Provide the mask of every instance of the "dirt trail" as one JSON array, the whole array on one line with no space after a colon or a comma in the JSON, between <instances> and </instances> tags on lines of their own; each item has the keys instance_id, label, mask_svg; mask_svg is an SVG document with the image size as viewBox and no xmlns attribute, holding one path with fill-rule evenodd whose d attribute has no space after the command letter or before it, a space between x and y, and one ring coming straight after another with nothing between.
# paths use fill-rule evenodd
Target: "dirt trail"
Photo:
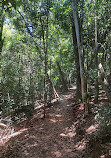
<instances>
[{"instance_id":1,"label":"dirt trail","mask_svg":"<svg viewBox=\"0 0 111 158\"><path fill-rule=\"evenodd\" d=\"M9 140L7 150L2 158L55 158L94 158L88 150L87 145L88 141L88 137L90 134L94 129L94 127L88 128L91 126L92 122L92 118L87 118L88 120L91 119L90 123L87 124L87 120L83 119L83 106L81 105L76 105L76 103L73 98L74 93L74 89L70 89L68 93L61 96L61 99L59 103L56 103L52 106L46 110L46 119L36 118L36 114L30 123L30 126L26 125L26 128L21 129L18 134L14 137Z\"/></svg>"}]
</instances>

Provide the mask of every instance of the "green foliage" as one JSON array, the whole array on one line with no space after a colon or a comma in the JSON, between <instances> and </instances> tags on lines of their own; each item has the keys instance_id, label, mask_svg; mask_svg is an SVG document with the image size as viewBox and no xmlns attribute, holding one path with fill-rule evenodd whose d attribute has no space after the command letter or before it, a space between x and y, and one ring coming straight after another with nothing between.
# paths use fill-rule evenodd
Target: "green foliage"
<instances>
[{"instance_id":1,"label":"green foliage","mask_svg":"<svg viewBox=\"0 0 111 158\"><path fill-rule=\"evenodd\" d=\"M98 131L96 133L96 137L100 139L102 140L100 141L104 142L102 143L109 142L111 141L111 104L106 104L108 105L103 106L105 105L100 105L99 108L99 110L95 117L96 120L99 125L98 127Z\"/></svg>"},{"instance_id":2,"label":"green foliage","mask_svg":"<svg viewBox=\"0 0 111 158\"><path fill-rule=\"evenodd\" d=\"M63 86L61 82L61 78L56 63L58 61L64 74L65 78L70 83L74 83L77 79L77 75L75 53L73 47L72 34L73 32L72 27L73 29L72 5L71 1L67 0L63 0L49 1L49 5L47 7L47 1L45 0L40 1L32 0L4 0L4 11L2 14L2 18L4 14L4 24L3 28L2 37L4 39L3 52L1 53L0 64L1 68L0 73L0 80L1 84L0 89L0 107L2 110L3 114L10 114L17 117L17 116L22 117L22 115L30 116L34 108L34 101L36 101L39 94L44 95L44 84L45 58L44 41L47 46L47 56L48 60L47 67L47 72L50 74L51 80L56 89L57 90L61 91ZM98 52L100 61L105 67L106 73L110 71L110 48L109 50L110 44L110 1L93 1L87 0L85 1L78 1L78 14L80 34L81 41L83 41L84 56L84 65L88 68L91 61L92 64L88 70L87 75L88 82L88 86L94 85L97 77L97 73L98 69L95 66L95 57L92 62L92 58L94 54L95 40L95 22L94 24L95 16L95 10L97 14L98 34ZM50 100L51 92L50 86L47 80L46 86L46 90L48 95L48 100ZM48 38L47 35L47 14L48 12ZM102 110L105 118L108 114L104 114L104 110ZM100 118L103 118L102 114L99 114ZM109 123L107 123L107 127L110 127ZM47 8L49 11L47 12Z\"/></svg>"},{"instance_id":3,"label":"green foliage","mask_svg":"<svg viewBox=\"0 0 111 158\"><path fill-rule=\"evenodd\" d=\"M10 7L11 6L15 9L16 9L18 5L19 7L22 3L21 4L21 0L3 0L3 6L6 7L4 6Z\"/></svg>"},{"instance_id":4,"label":"green foliage","mask_svg":"<svg viewBox=\"0 0 111 158\"><path fill-rule=\"evenodd\" d=\"M54 6L53 10L56 22L56 24L57 24L63 29L68 32L70 31L71 24L70 21L70 14L72 10L71 3L68 1L63 1L62 3L58 3Z\"/></svg>"}]
</instances>

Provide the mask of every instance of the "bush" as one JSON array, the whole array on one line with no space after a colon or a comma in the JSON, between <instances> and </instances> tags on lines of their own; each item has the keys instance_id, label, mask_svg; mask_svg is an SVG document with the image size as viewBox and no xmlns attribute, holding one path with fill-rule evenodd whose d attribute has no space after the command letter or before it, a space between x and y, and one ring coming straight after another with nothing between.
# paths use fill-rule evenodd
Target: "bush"
<instances>
[{"instance_id":1,"label":"bush","mask_svg":"<svg viewBox=\"0 0 111 158\"><path fill-rule=\"evenodd\" d=\"M111 104L106 104L108 105L101 106L101 104L98 112L96 116L95 117L96 120L99 126L98 127L98 131L95 133L97 138L99 138L103 143L110 142L111 140Z\"/></svg>"}]
</instances>

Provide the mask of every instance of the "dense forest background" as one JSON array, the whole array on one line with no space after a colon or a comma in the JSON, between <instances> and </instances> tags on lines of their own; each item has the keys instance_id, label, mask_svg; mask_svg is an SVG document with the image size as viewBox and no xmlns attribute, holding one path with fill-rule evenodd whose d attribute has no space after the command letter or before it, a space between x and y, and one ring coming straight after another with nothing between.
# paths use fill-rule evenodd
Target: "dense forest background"
<instances>
[{"instance_id":1,"label":"dense forest background","mask_svg":"<svg viewBox=\"0 0 111 158\"><path fill-rule=\"evenodd\" d=\"M56 91L66 91L71 85L75 83L77 87L77 96L78 100L82 98L85 105L85 112L88 113L88 98L90 98L93 94L95 98L95 102L98 102L100 84L103 86L102 90L106 91L109 100L111 100L110 87L111 64L110 43L111 39L110 30L110 1L75 1L63 0L59 1L47 0L34 1L29 0L21 1L4 0L1 4L0 9L1 14L0 27L0 50L1 54L0 65L0 79L1 83L0 90L1 94L0 99L1 103L0 108L5 115L12 113L13 110L17 111L19 109L27 111L27 116L34 107L36 100L43 99L50 104L52 97L57 97Z\"/></svg>"},{"instance_id":2,"label":"dense forest background","mask_svg":"<svg viewBox=\"0 0 111 158\"><path fill-rule=\"evenodd\" d=\"M110 133L111 125L111 116L110 118L111 110L111 51L110 47L111 43L111 24L110 11L111 5L110 0L37 0L2 0L0 3L0 112L1 117L10 116L12 121L16 121L24 117L28 117L32 116L34 110L39 104L39 102L43 102L44 106L44 118L46 114L45 110L47 105L51 104L52 99L56 99L59 100L59 94L67 92L70 87L76 84L76 102L84 104L84 115L86 116L92 112L93 106L94 104L98 104L97 112L99 110L101 111L96 114L99 121L104 122L104 125ZM107 99L105 105L100 103L101 99L101 94L103 100Z\"/></svg>"}]
</instances>

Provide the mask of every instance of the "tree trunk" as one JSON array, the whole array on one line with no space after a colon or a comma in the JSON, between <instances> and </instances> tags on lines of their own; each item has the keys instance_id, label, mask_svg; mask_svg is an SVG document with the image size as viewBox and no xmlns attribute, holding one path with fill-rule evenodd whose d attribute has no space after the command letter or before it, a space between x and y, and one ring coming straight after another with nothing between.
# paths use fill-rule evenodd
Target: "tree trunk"
<instances>
[{"instance_id":1,"label":"tree trunk","mask_svg":"<svg viewBox=\"0 0 111 158\"><path fill-rule=\"evenodd\" d=\"M57 99L55 98L60 98L53 85L51 80L50 79L48 74L47 73L47 78L51 88L53 93L54 98Z\"/></svg>"},{"instance_id":2,"label":"tree trunk","mask_svg":"<svg viewBox=\"0 0 111 158\"><path fill-rule=\"evenodd\" d=\"M97 40L97 19L96 10L95 13L95 59L96 71L96 75L95 88L96 92L95 99L95 103L98 103L99 87L98 78L98 54L97 49L98 45Z\"/></svg>"},{"instance_id":3,"label":"tree trunk","mask_svg":"<svg viewBox=\"0 0 111 158\"><path fill-rule=\"evenodd\" d=\"M72 26L72 33L73 43L74 55L76 67L76 76L77 74L76 79L76 87L77 87L76 91L76 95L79 100L81 97L81 82L80 73L79 58L77 44L76 34L75 30L74 21L73 17L71 18Z\"/></svg>"},{"instance_id":4,"label":"tree trunk","mask_svg":"<svg viewBox=\"0 0 111 158\"><path fill-rule=\"evenodd\" d=\"M92 55L90 62L87 67L87 70L91 70L90 69L94 61L95 55L96 54Z\"/></svg>"},{"instance_id":5,"label":"tree trunk","mask_svg":"<svg viewBox=\"0 0 111 158\"><path fill-rule=\"evenodd\" d=\"M111 55L110 53L109 64L110 75L111 77Z\"/></svg>"},{"instance_id":6,"label":"tree trunk","mask_svg":"<svg viewBox=\"0 0 111 158\"><path fill-rule=\"evenodd\" d=\"M49 103L51 103L52 98L52 94L51 89L52 91L51 85L49 88ZM51 70L52 62L50 58L50 64L49 68L50 66L50 71L49 78L51 81ZM50 83L48 84L50 85Z\"/></svg>"},{"instance_id":7,"label":"tree trunk","mask_svg":"<svg viewBox=\"0 0 111 158\"><path fill-rule=\"evenodd\" d=\"M79 28L77 15L77 11L76 0L72 0L72 6L74 19L75 27L77 42L78 49L79 59L80 70L81 84L82 99L82 100L84 104L85 110L85 114L88 114L88 110L87 95L87 88L86 79L84 67L82 56L83 56L83 50L80 40Z\"/></svg>"},{"instance_id":8,"label":"tree trunk","mask_svg":"<svg viewBox=\"0 0 111 158\"><path fill-rule=\"evenodd\" d=\"M108 79L107 78L103 67L101 63L100 62L99 60L98 65L98 66L100 70L102 78L101 79L101 83L106 92L106 94L110 103L111 103L111 87L109 82L108 84ZM110 80L109 81L110 83Z\"/></svg>"},{"instance_id":9,"label":"tree trunk","mask_svg":"<svg viewBox=\"0 0 111 158\"><path fill-rule=\"evenodd\" d=\"M1 14L0 21L0 54L1 54L3 46L3 37L2 39L3 29L4 18L3 13L3 9L4 7L2 2L2 6L0 10L0 16Z\"/></svg>"},{"instance_id":10,"label":"tree trunk","mask_svg":"<svg viewBox=\"0 0 111 158\"><path fill-rule=\"evenodd\" d=\"M56 62L58 67L59 72L60 74L63 87L63 88L66 92L68 89L67 82L64 76L64 74L62 70L61 69L59 62Z\"/></svg>"},{"instance_id":11,"label":"tree trunk","mask_svg":"<svg viewBox=\"0 0 111 158\"><path fill-rule=\"evenodd\" d=\"M49 16L49 0L47 0L47 4L46 19L46 37L45 34L45 30L43 26L44 21L42 21L41 17L40 19L42 30L43 44L43 45L45 57L45 65L44 80L44 117L45 119L46 111L47 97L46 83L47 73L47 69L48 57L47 53L48 49L48 30Z\"/></svg>"}]
</instances>

